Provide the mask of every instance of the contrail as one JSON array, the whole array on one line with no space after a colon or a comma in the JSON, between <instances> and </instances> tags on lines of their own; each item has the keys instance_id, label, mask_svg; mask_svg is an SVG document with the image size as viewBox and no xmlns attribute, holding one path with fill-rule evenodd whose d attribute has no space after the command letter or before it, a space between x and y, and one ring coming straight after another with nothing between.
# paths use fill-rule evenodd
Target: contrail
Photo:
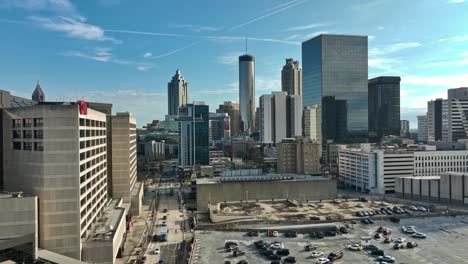
<instances>
[{"instance_id":1,"label":"contrail","mask_svg":"<svg viewBox=\"0 0 468 264\"><path fill-rule=\"evenodd\" d=\"M295 2L289 2L293 4L287 5L287 6L275 11L264 15L251 20L236 26L233 27L229 30L234 30L240 28L257 21L261 20L270 16L288 9L308 1L309 0L301 0L303 1Z\"/></svg>"},{"instance_id":2,"label":"contrail","mask_svg":"<svg viewBox=\"0 0 468 264\"><path fill-rule=\"evenodd\" d=\"M167 33L153 32L138 31L128 30L122 30L110 29L106 29L104 30L108 32L121 33L132 34L143 35L162 36L181 37L192 37L192 36L180 34Z\"/></svg>"},{"instance_id":3,"label":"contrail","mask_svg":"<svg viewBox=\"0 0 468 264\"><path fill-rule=\"evenodd\" d=\"M151 57L152 58L154 59L166 57L176 53L182 51L191 47L201 42L201 40L194 42L188 45L171 51L166 53Z\"/></svg>"},{"instance_id":4,"label":"contrail","mask_svg":"<svg viewBox=\"0 0 468 264\"><path fill-rule=\"evenodd\" d=\"M263 13L268 12L275 9L280 8L287 5L292 4L295 2L301 1L299 0L294 0L292 1L278 5L267 9L261 12Z\"/></svg>"}]
</instances>

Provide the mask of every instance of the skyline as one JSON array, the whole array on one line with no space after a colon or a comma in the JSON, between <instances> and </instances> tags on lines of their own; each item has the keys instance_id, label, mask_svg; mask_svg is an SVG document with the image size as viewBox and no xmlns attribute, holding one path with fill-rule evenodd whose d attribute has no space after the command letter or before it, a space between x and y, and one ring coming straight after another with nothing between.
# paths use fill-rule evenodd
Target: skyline
<instances>
[{"instance_id":1,"label":"skyline","mask_svg":"<svg viewBox=\"0 0 468 264\"><path fill-rule=\"evenodd\" d=\"M238 56L244 53L246 36L249 40L249 52L256 57L256 99L263 94L281 90L281 70L287 57L299 60L301 66L301 42L322 33L369 35L369 78L385 75L401 75L401 118L410 120L412 130L416 127L416 116L424 113L428 100L447 97L447 89L468 86L468 29L463 27L468 21L464 14L468 9L468 3L464 1L423 1L407 3L403 1L334 1L324 6L305 0L224 3L220 8L212 0L199 3L185 2L183 8L176 8L166 3L145 2L137 7L127 0L101 0L94 3L73 3L67 0L34 0L22 1L2 0L0 4L0 22L2 34L9 36L2 41L0 70L3 76L0 82L0 89L11 91L15 95L30 98L38 79L49 101L82 99L113 104L115 112L132 111L140 127L154 119L162 119L167 112L167 85L178 67L189 84L190 101L204 101L210 105L210 112L214 112L218 105L227 100L238 100ZM378 20L386 10L393 10L392 19ZM320 10L311 16L309 10Z\"/></svg>"}]
</instances>

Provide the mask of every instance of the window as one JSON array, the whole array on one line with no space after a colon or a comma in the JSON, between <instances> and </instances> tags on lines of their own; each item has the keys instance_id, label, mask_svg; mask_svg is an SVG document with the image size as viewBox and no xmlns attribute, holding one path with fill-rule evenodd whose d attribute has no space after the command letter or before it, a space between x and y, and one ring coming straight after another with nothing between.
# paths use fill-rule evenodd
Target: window
<instances>
[{"instance_id":1,"label":"window","mask_svg":"<svg viewBox=\"0 0 468 264\"><path fill-rule=\"evenodd\" d=\"M27 119L23 119L23 127L32 127L32 121L34 121L30 118L25 118Z\"/></svg>"},{"instance_id":2,"label":"window","mask_svg":"<svg viewBox=\"0 0 468 264\"><path fill-rule=\"evenodd\" d=\"M85 130L80 130L80 137L85 137Z\"/></svg>"},{"instance_id":3,"label":"window","mask_svg":"<svg viewBox=\"0 0 468 264\"><path fill-rule=\"evenodd\" d=\"M34 145L34 150L37 151L42 151L44 150L43 145L43 143L41 142L35 142Z\"/></svg>"},{"instance_id":4,"label":"window","mask_svg":"<svg viewBox=\"0 0 468 264\"><path fill-rule=\"evenodd\" d=\"M27 150L31 151L32 149L32 142L23 142L23 150Z\"/></svg>"},{"instance_id":5,"label":"window","mask_svg":"<svg viewBox=\"0 0 468 264\"><path fill-rule=\"evenodd\" d=\"M37 139L43 139L43 130L34 130L34 138Z\"/></svg>"},{"instance_id":6,"label":"window","mask_svg":"<svg viewBox=\"0 0 468 264\"><path fill-rule=\"evenodd\" d=\"M79 119L80 125L80 126L84 126L85 124L85 119L81 118Z\"/></svg>"},{"instance_id":7,"label":"window","mask_svg":"<svg viewBox=\"0 0 468 264\"><path fill-rule=\"evenodd\" d=\"M13 127L16 128L20 128L21 126L21 121L22 123L21 119L16 119L12 120L13 122Z\"/></svg>"},{"instance_id":8,"label":"window","mask_svg":"<svg viewBox=\"0 0 468 264\"><path fill-rule=\"evenodd\" d=\"M17 138L15 139L21 138L21 131L19 130L14 130L13 133L13 138Z\"/></svg>"},{"instance_id":9,"label":"window","mask_svg":"<svg viewBox=\"0 0 468 264\"><path fill-rule=\"evenodd\" d=\"M37 127L42 127L43 125L43 118L35 118L34 121L34 126Z\"/></svg>"},{"instance_id":10,"label":"window","mask_svg":"<svg viewBox=\"0 0 468 264\"><path fill-rule=\"evenodd\" d=\"M13 142L13 149L17 150L21 150L21 142Z\"/></svg>"},{"instance_id":11,"label":"window","mask_svg":"<svg viewBox=\"0 0 468 264\"><path fill-rule=\"evenodd\" d=\"M24 130L23 133L23 138L27 139L31 139L32 137L32 131L30 130Z\"/></svg>"}]
</instances>

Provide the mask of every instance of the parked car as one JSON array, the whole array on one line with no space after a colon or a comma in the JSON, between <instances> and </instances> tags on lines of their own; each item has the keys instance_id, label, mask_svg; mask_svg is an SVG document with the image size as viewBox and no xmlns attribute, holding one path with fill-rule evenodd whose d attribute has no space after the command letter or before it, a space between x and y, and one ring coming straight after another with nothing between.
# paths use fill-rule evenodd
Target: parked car
<instances>
[{"instance_id":1,"label":"parked car","mask_svg":"<svg viewBox=\"0 0 468 264\"><path fill-rule=\"evenodd\" d=\"M383 236L379 233L375 233L374 238L375 239L379 239Z\"/></svg>"},{"instance_id":2,"label":"parked car","mask_svg":"<svg viewBox=\"0 0 468 264\"><path fill-rule=\"evenodd\" d=\"M334 231L326 231L325 234L325 236L336 236L336 232Z\"/></svg>"},{"instance_id":3,"label":"parked car","mask_svg":"<svg viewBox=\"0 0 468 264\"><path fill-rule=\"evenodd\" d=\"M396 242L399 243L403 243L407 240L406 239L402 237L398 237L400 238L397 238Z\"/></svg>"},{"instance_id":4,"label":"parked car","mask_svg":"<svg viewBox=\"0 0 468 264\"><path fill-rule=\"evenodd\" d=\"M292 256L290 256L286 257L283 261L285 263L296 263L296 257Z\"/></svg>"},{"instance_id":5,"label":"parked car","mask_svg":"<svg viewBox=\"0 0 468 264\"><path fill-rule=\"evenodd\" d=\"M326 264L330 263L330 260L327 258L319 258L316 263L319 264Z\"/></svg>"},{"instance_id":6,"label":"parked car","mask_svg":"<svg viewBox=\"0 0 468 264\"><path fill-rule=\"evenodd\" d=\"M348 233L348 229L344 226L341 226L339 230L340 230L341 233L346 234Z\"/></svg>"},{"instance_id":7,"label":"parked car","mask_svg":"<svg viewBox=\"0 0 468 264\"><path fill-rule=\"evenodd\" d=\"M361 223L365 224L369 224L369 223L368 219L361 219Z\"/></svg>"},{"instance_id":8,"label":"parked car","mask_svg":"<svg viewBox=\"0 0 468 264\"><path fill-rule=\"evenodd\" d=\"M428 211L425 207L421 206L417 206L418 210L424 212Z\"/></svg>"},{"instance_id":9,"label":"parked car","mask_svg":"<svg viewBox=\"0 0 468 264\"><path fill-rule=\"evenodd\" d=\"M361 202L368 202L368 199L365 197L360 197L357 199Z\"/></svg>"},{"instance_id":10,"label":"parked car","mask_svg":"<svg viewBox=\"0 0 468 264\"><path fill-rule=\"evenodd\" d=\"M275 261L271 261L270 264L284 264L282 262L278 260L273 260Z\"/></svg>"},{"instance_id":11,"label":"parked car","mask_svg":"<svg viewBox=\"0 0 468 264\"><path fill-rule=\"evenodd\" d=\"M395 243L393 247L393 248L397 250L403 248L404 247L403 243Z\"/></svg>"},{"instance_id":12,"label":"parked car","mask_svg":"<svg viewBox=\"0 0 468 264\"><path fill-rule=\"evenodd\" d=\"M323 252L319 251L314 251L311 253L311 257L314 258L322 257L324 254Z\"/></svg>"},{"instance_id":13,"label":"parked car","mask_svg":"<svg viewBox=\"0 0 468 264\"><path fill-rule=\"evenodd\" d=\"M383 262L392 263L396 262L396 259L394 257L387 255L385 256L379 256L377 259L378 261Z\"/></svg>"},{"instance_id":14,"label":"parked car","mask_svg":"<svg viewBox=\"0 0 468 264\"><path fill-rule=\"evenodd\" d=\"M237 249L233 251L233 256L236 257L241 256L246 254L246 252L244 251L242 251L238 249Z\"/></svg>"},{"instance_id":15,"label":"parked car","mask_svg":"<svg viewBox=\"0 0 468 264\"><path fill-rule=\"evenodd\" d=\"M393 238L391 237L387 237L384 239L384 243L388 243L387 244L392 242L393 240Z\"/></svg>"},{"instance_id":16,"label":"parked car","mask_svg":"<svg viewBox=\"0 0 468 264\"><path fill-rule=\"evenodd\" d=\"M275 253L271 250L261 250L260 253L262 256L266 256L267 257L274 254Z\"/></svg>"},{"instance_id":17,"label":"parked car","mask_svg":"<svg viewBox=\"0 0 468 264\"><path fill-rule=\"evenodd\" d=\"M273 231L272 234L273 237L278 237L279 235L278 231Z\"/></svg>"},{"instance_id":18,"label":"parked car","mask_svg":"<svg viewBox=\"0 0 468 264\"><path fill-rule=\"evenodd\" d=\"M363 247L359 244L349 244L351 245L347 245L346 248L350 250L357 251L359 251L363 249Z\"/></svg>"},{"instance_id":19,"label":"parked car","mask_svg":"<svg viewBox=\"0 0 468 264\"><path fill-rule=\"evenodd\" d=\"M312 216L311 215L310 220L317 221L321 220L320 217L316 216Z\"/></svg>"},{"instance_id":20,"label":"parked car","mask_svg":"<svg viewBox=\"0 0 468 264\"><path fill-rule=\"evenodd\" d=\"M259 234L259 232L257 231L249 231L247 234L247 236L252 237L260 235Z\"/></svg>"},{"instance_id":21,"label":"parked car","mask_svg":"<svg viewBox=\"0 0 468 264\"><path fill-rule=\"evenodd\" d=\"M373 224L376 222L370 218L368 220L369 224Z\"/></svg>"},{"instance_id":22,"label":"parked car","mask_svg":"<svg viewBox=\"0 0 468 264\"><path fill-rule=\"evenodd\" d=\"M238 246L238 243L233 241L229 241L225 242L225 248L228 248L232 246Z\"/></svg>"},{"instance_id":23,"label":"parked car","mask_svg":"<svg viewBox=\"0 0 468 264\"><path fill-rule=\"evenodd\" d=\"M155 255L160 254L160 250L161 249L157 248L153 250L153 254L157 254Z\"/></svg>"},{"instance_id":24,"label":"parked car","mask_svg":"<svg viewBox=\"0 0 468 264\"><path fill-rule=\"evenodd\" d=\"M162 219L165 220L167 220L167 216L165 214Z\"/></svg>"},{"instance_id":25,"label":"parked car","mask_svg":"<svg viewBox=\"0 0 468 264\"><path fill-rule=\"evenodd\" d=\"M418 246L418 244L414 241L409 242L407 244L407 248L414 248Z\"/></svg>"},{"instance_id":26,"label":"parked car","mask_svg":"<svg viewBox=\"0 0 468 264\"><path fill-rule=\"evenodd\" d=\"M313 244L309 244L305 246L305 250L308 251L316 250L318 247L317 245Z\"/></svg>"},{"instance_id":27,"label":"parked car","mask_svg":"<svg viewBox=\"0 0 468 264\"><path fill-rule=\"evenodd\" d=\"M297 232L295 231L287 231L285 234L286 237L297 237Z\"/></svg>"},{"instance_id":28,"label":"parked car","mask_svg":"<svg viewBox=\"0 0 468 264\"><path fill-rule=\"evenodd\" d=\"M415 206L410 206L409 209L414 211L418 211L418 208Z\"/></svg>"},{"instance_id":29,"label":"parked car","mask_svg":"<svg viewBox=\"0 0 468 264\"><path fill-rule=\"evenodd\" d=\"M268 255L267 258L270 260L281 260L281 257L279 255L275 254L270 254L272 255Z\"/></svg>"},{"instance_id":30,"label":"parked car","mask_svg":"<svg viewBox=\"0 0 468 264\"><path fill-rule=\"evenodd\" d=\"M318 232L317 234L317 238L321 239L325 237L323 236L325 236L323 232Z\"/></svg>"},{"instance_id":31,"label":"parked car","mask_svg":"<svg viewBox=\"0 0 468 264\"><path fill-rule=\"evenodd\" d=\"M328 259L331 261L332 261L342 258L344 254L343 251L339 250L332 252L328 255Z\"/></svg>"},{"instance_id":32,"label":"parked car","mask_svg":"<svg viewBox=\"0 0 468 264\"><path fill-rule=\"evenodd\" d=\"M163 213L167 213L167 209L163 209Z\"/></svg>"},{"instance_id":33,"label":"parked car","mask_svg":"<svg viewBox=\"0 0 468 264\"><path fill-rule=\"evenodd\" d=\"M395 223L399 223L400 221L400 219L396 217L391 217L390 220L391 221Z\"/></svg>"},{"instance_id":34,"label":"parked car","mask_svg":"<svg viewBox=\"0 0 468 264\"><path fill-rule=\"evenodd\" d=\"M283 243L275 241L275 243L274 241L271 245L270 243L270 248L274 250L278 250L284 248L284 247Z\"/></svg>"},{"instance_id":35,"label":"parked car","mask_svg":"<svg viewBox=\"0 0 468 264\"><path fill-rule=\"evenodd\" d=\"M245 260L240 260L240 261L236 263L238 264L247 264L249 263Z\"/></svg>"},{"instance_id":36,"label":"parked car","mask_svg":"<svg viewBox=\"0 0 468 264\"><path fill-rule=\"evenodd\" d=\"M254 244L256 247L256 248L260 248L262 246L268 244L263 240L257 240L259 241L255 241Z\"/></svg>"},{"instance_id":37,"label":"parked car","mask_svg":"<svg viewBox=\"0 0 468 264\"><path fill-rule=\"evenodd\" d=\"M379 249L377 249L372 251L371 250L371 254L375 256L384 256L384 251Z\"/></svg>"},{"instance_id":38,"label":"parked car","mask_svg":"<svg viewBox=\"0 0 468 264\"><path fill-rule=\"evenodd\" d=\"M310 233L309 234L310 238L316 238L317 237L317 233L316 232L312 232Z\"/></svg>"},{"instance_id":39,"label":"parked car","mask_svg":"<svg viewBox=\"0 0 468 264\"><path fill-rule=\"evenodd\" d=\"M366 245L364 248L369 251L378 250L378 249L379 248L374 245Z\"/></svg>"},{"instance_id":40,"label":"parked car","mask_svg":"<svg viewBox=\"0 0 468 264\"><path fill-rule=\"evenodd\" d=\"M276 254L280 256L288 256L290 253L289 249L286 249L285 248L277 250Z\"/></svg>"},{"instance_id":41,"label":"parked car","mask_svg":"<svg viewBox=\"0 0 468 264\"><path fill-rule=\"evenodd\" d=\"M230 246L226 248L227 253L228 252L231 252L237 250L238 249L238 245L230 245Z\"/></svg>"},{"instance_id":42,"label":"parked car","mask_svg":"<svg viewBox=\"0 0 468 264\"><path fill-rule=\"evenodd\" d=\"M412 234L412 237L415 238L419 238L423 239L427 237L426 236L424 233L415 232L417 233Z\"/></svg>"}]
</instances>

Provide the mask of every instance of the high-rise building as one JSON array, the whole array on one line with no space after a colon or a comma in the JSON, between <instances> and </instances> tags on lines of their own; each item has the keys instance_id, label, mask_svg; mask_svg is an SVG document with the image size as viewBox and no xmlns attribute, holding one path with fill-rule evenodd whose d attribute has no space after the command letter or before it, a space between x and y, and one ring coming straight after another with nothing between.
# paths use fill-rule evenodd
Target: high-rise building
<instances>
[{"instance_id":1,"label":"high-rise building","mask_svg":"<svg viewBox=\"0 0 468 264\"><path fill-rule=\"evenodd\" d=\"M444 136L444 124L447 123L443 120L447 118L447 116L443 114L448 107L448 100L440 99L428 101L427 106L428 136L428 141L442 141Z\"/></svg>"},{"instance_id":2,"label":"high-rise building","mask_svg":"<svg viewBox=\"0 0 468 264\"><path fill-rule=\"evenodd\" d=\"M230 119L228 114L226 113L209 113L209 138L210 142L228 139L231 137L230 126Z\"/></svg>"},{"instance_id":3,"label":"high-rise building","mask_svg":"<svg viewBox=\"0 0 468 264\"><path fill-rule=\"evenodd\" d=\"M410 125L408 120L400 120L400 136L402 137L409 138L410 136Z\"/></svg>"},{"instance_id":4,"label":"high-rise building","mask_svg":"<svg viewBox=\"0 0 468 264\"><path fill-rule=\"evenodd\" d=\"M302 95L302 70L299 66L299 62L295 61L291 58L286 59L286 63L283 67L281 74L282 78L282 91L287 93L289 95Z\"/></svg>"},{"instance_id":5,"label":"high-rise building","mask_svg":"<svg viewBox=\"0 0 468 264\"><path fill-rule=\"evenodd\" d=\"M322 140L328 142L366 142L368 137L368 49L367 36L325 35L320 35L302 43L303 85L303 103L304 107L308 106L319 105L322 113Z\"/></svg>"},{"instance_id":6,"label":"high-rise building","mask_svg":"<svg viewBox=\"0 0 468 264\"><path fill-rule=\"evenodd\" d=\"M127 112L125 113L118 113L111 117L112 127L112 169L111 178L108 179L113 183L110 185L111 189L112 198L123 198L124 202L129 203L131 202L131 193L136 183L137 177L136 132L136 121L132 114Z\"/></svg>"},{"instance_id":7,"label":"high-rise building","mask_svg":"<svg viewBox=\"0 0 468 264\"><path fill-rule=\"evenodd\" d=\"M249 134L254 132L255 113L256 109L255 104L255 58L251 55L246 54L239 57L239 93L240 111L242 132Z\"/></svg>"},{"instance_id":8,"label":"high-rise building","mask_svg":"<svg viewBox=\"0 0 468 264\"><path fill-rule=\"evenodd\" d=\"M392 135L399 136L400 132L400 83L401 79L400 77L386 76L382 76L368 80L368 114L369 136L369 140L373 142L380 142L383 136Z\"/></svg>"},{"instance_id":9,"label":"high-rise building","mask_svg":"<svg viewBox=\"0 0 468 264\"><path fill-rule=\"evenodd\" d=\"M45 94L42 89L38 81L34 91L33 92L32 96L32 100L39 102L44 102L45 100Z\"/></svg>"},{"instance_id":10,"label":"high-rise building","mask_svg":"<svg viewBox=\"0 0 468 264\"><path fill-rule=\"evenodd\" d=\"M234 101L226 101L221 105L219 105L218 109L215 111L218 113L227 113L229 116L230 120L230 124L231 136L238 136L240 132L240 116L239 103Z\"/></svg>"},{"instance_id":11,"label":"high-rise building","mask_svg":"<svg viewBox=\"0 0 468 264\"><path fill-rule=\"evenodd\" d=\"M268 144L280 142L283 138L288 138L302 135L302 107L299 95L288 96L286 92L273 92L269 95L263 95L260 97L259 120L260 139L262 143Z\"/></svg>"},{"instance_id":12,"label":"high-rise building","mask_svg":"<svg viewBox=\"0 0 468 264\"><path fill-rule=\"evenodd\" d=\"M3 140L5 148L4 153L5 179L5 189L21 191L38 197L39 241L39 247L80 260L82 256L82 241L89 236L94 224L98 222L98 218L103 212L108 200L107 190L106 115L87 107L86 103L82 102L77 104L47 103L28 107L4 109L3 114Z\"/></svg>"},{"instance_id":13,"label":"high-rise building","mask_svg":"<svg viewBox=\"0 0 468 264\"><path fill-rule=\"evenodd\" d=\"M309 174L316 174L320 173L320 144L309 139L305 139L300 137L295 138L286 138L277 144L277 169L278 173L286 173Z\"/></svg>"},{"instance_id":14,"label":"high-rise building","mask_svg":"<svg viewBox=\"0 0 468 264\"><path fill-rule=\"evenodd\" d=\"M171 82L168 83L168 115L173 116L177 116L180 107L187 104L188 100L188 83L181 74L179 69L177 69L175 74L172 78Z\"/></svg>"},{"instance_id":15,"label":"high-rise building","mask_svg":"<svg viewBox=\"0 0 468 264\"><path fill-rule=\"evenodd\" d=\"M418 122L418 141L427 142L428 140L428 122L427 115L420 115L422 116L417 116Z\"/></svg>"},{"instance_id":16,"label":"high-rise building","mask_svg":"<svg viewBox=\"0 0 468 264\"><path fill-rule=\"evenodd\" d=\"M203 165L209 165L209 106L202 102L195 102L181 107L179 110L178 124L179 122L179 133L178 162L179 166L192 166L200 164Z\"/></svg>"},{"instance_id":17,"label":"high-rise building","mask_svg":"<svg viewBox=\"0 0 468 264\"><path fill-rule=\"evenodd\" d=\"M304 137L310 139L315 142L322 143L321 132L321 113L320 108L317 104L313 106L308 106L304 108Z\"/></svg>"},{"instance_id":18,"label":"high-rise building","mask_svg":"<svg viewBox=\"0 0 468 264\"><path fill-rule=\"evenodd\" d=\"M460 87L462 88L449 89L448 92L448 134L448 141L454 142L461 139L468 139L468 87Z\"/></svg>"}]
</instances>

